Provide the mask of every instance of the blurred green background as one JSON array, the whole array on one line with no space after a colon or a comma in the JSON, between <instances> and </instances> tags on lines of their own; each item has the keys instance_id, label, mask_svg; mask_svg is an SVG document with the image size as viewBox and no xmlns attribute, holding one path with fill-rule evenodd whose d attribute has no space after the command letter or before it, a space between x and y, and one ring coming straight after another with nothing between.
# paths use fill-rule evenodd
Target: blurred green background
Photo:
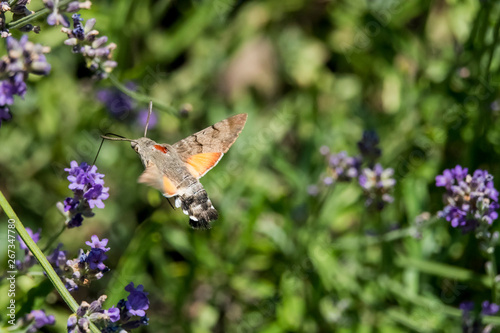
<instances>
[{"instance_id":1,"label":"blurred green background","mask_svg":"<svg viewBox=\"0 0 500 333\"><path fill-rule=\"evenodd\" d=\"M442 190L434 187L434 177L453 165L486 169L496 177L500 176L499 73L498 41L500 25L500 3L486 0L388 1L337 0L231 1L120 0L94 2L91 10L79 11L84 19L97 18L96 28L118 46L114 56L119 65L114 72L117 82L134 82L140 98L129 111L117 118L95 96L100 89L113 87L112 80L92 81L81 56L72 54L59 27L43 26L40 35L30 34L30 40L52 47L47 57L53 68L48 77L31 77L25 100L17 100L12 109L14 118L0 128L0 187L27 228L42 229L41 246L59 230L64 220L54 205L71 194L63 169L73 160L92 163L100 143L99 135L108 131L131 138L142 137L143 128L136 118L138 110L146 108L149 95L161 103L154 107L159 122L147 135L155 141L172 143L231 115L248 112L248 122L237 142L216 167L201 180L221 217L209 232L190 230L186 216L179 210L173 210L159 192L136 182L143 165L127 142L105 142L96 164L110 189L106 207L84 222L82 227L65 231L60 238L71 259L93 234L109 239L109 274L74 295L78 302L108 295L108 307L127 295L123 288L131 281L144 285L150 296L149 324L139 332L461 332L461 314L457 304L468 299L478 302L489 298L491 282L486 278L483 259L473 235L463 235L443 220L417 231L414 219L423 212L434 214L443 207ZM340 184L311 198L306 187L319 183L328 166L318 149L323 145L355 155L357 142L367 128L378 132L383 152L381 163L396 170L395 201L378 215L365 209L361 190L354 184ZM56 316L56 327L46 331L64 332L69 310L42 275L30 274L18 277L17 303L26 305L18 315L39 307ZM400 238L382 240L372 234L398 230ZM5 268L6 250L2 245L0 262ZM187 103L193 108L186 114L181 111ZM1 227L0 236L5 240L7 227ZM6 294L6 284L1 284L0 295ZM1 297L0 309L8 302Z\"/></svg>"}]
</instances>

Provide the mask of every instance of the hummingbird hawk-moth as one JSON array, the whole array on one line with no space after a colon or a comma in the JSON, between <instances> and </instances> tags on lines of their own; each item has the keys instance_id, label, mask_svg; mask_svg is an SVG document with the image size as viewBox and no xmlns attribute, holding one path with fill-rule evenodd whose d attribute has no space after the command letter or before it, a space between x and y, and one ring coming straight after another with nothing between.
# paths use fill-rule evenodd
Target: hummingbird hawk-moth
<instances>
[{"instance_id":1,"label":"hummingbird hawk-moth","mask_svg":"<svg viewBox=\"0 0 500 333\"><path fill-rule=\"evenodd\" d=\"M138 179L138 182L146 184L161 191L166 198L175 197L175 208L182 208L183 212L189 216L189 225L195 229L209 229L211 222L218 219L218 214L201 183L199 179L215 166L236 140L243 128L247 119L247 114L239 114L223 120L192 135L173 144L160 144L146 137L148 124L152 108L151 102L147 123L143 137L133 140L125 138L113 138L102 135L103 139L130 141L132 147L140 157L145 169Z\"/></svg>"}]
</instances>

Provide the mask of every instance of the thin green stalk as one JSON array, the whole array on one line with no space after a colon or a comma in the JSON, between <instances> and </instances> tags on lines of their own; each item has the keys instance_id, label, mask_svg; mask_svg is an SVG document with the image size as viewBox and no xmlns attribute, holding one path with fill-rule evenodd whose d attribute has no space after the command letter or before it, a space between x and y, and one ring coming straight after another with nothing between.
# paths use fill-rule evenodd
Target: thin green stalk
<instances>
[{"instance_id":1,"label":"thin green stalk","mask_svg":"<svg viewBox=\"0 0 500 333\"><path fill-rule=\"evenodd\" d=\"M109 77L110 80L116 88L132 98L140 102L147 103L152 101L155 108L163 110L168 112L174 115L180 115L177 109L171 106L166 104L159 100L143 94L133 91L129 89L123 84L112 74L110 74Z\"/></svg>"},{"instance_id":2,"label":"thin green stalk","mask_svg":"<svg viewBox=\"0 0 500 333\"><path fill-rule=\"evenodd\" d=\"M50 264L40 249L32 239L27 232L21 221L10 205L1 191L0 192L0 205L8 217L15 221L15 229L28 248L40 264L47 275L47 276L63 299L74 314L78 310L79 305L66 288L63 283ZM90 328L92 332L98 333L101 331L90 322Z\"/></svg>"},{"instance_id":3,"label":"thin green stalk","mask_svg":"<svg viewBox=\"0 0 500 333\"><path fill-rule=\"evenodd\" d=\"M66 229L66 224L64 224L60 231L51 238L47 243L43 249L42 252L46 252L51 246L59 237Z\"/></svg>"},{"instance_id":4,"label":"thin green stalk","mask_svg":"<svg viewBox=\"0 0 500 333\"><path fill-rule=\"evenodd\" d=\"M488 75L490 71L491 66L495 51L498 45L498 43L500 32L500 21L499 19L495 25L493 35L494 33L493 41L490 46L490 53L488 59L487 66L486 64L485 77L490 77Z\"/></svg>"},{"instance_id":5,"label":"thin green stalk","mask_svg":"<svg viewBox=\"0 0 500 333\"><path fill-rule=\"evenodd\" d=\"M46 8L42 8L34 13L34 14L27 16L15 21L11 22L6 25L6 28L11 29L15 29L21 27L43 15L50 13L50 9ZM63 0L58 3L57 8L58 8L65 5L74 0Z\"/></svg>"},{"instance_id":6,"label":"thin green stalk","mask_svg":"<svg viewBox=\"0 0 500 333\"><path fill-rule=\"evenodd\" d=\"M458 281L470 281L487 288L493 287L490 277L486 275L480 275L470 270L437 262L422 260L410 257L400 255L395 260L395 266L403 268L411 268L423 273L451 279Z\"/></svg>"}]
</instances>

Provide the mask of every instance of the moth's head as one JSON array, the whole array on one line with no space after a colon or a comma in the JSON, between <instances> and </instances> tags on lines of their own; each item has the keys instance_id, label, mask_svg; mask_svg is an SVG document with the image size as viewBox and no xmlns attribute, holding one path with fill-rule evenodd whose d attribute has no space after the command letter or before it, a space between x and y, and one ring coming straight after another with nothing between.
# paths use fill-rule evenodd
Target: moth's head
<instances>
[{"instance_id":1,"label":"moth's head","mask_svg":"<svg viewBox=\"0 0 500 333\"><path fill-rule=\"evenodd\" d=\"M146 149L147 149L154 145L155 143L154 141L148 138L144 137L134 140L131 141L131 147L139 154L140 154L146 151Z\"/></svg>"}]
</instances>

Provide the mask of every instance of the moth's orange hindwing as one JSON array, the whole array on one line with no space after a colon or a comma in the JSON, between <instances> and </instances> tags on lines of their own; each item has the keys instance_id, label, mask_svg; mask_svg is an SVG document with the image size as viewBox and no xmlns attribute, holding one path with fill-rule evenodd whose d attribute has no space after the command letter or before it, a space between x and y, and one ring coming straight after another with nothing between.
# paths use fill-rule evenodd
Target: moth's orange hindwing
<instances>
[{"instance_id":1,"label":"moth's orange hindwing","mask_svg":"<svg viewBox=\"0 0 500 333\"><path fill-rule=\"evenodd\" d=\"M220 152L213 152L209 153L203 153L194 155L190 157L186 160L188 171L196 178L200 178L205 174L217 164L224 154Z\"/></svg>"}]
</instances>

